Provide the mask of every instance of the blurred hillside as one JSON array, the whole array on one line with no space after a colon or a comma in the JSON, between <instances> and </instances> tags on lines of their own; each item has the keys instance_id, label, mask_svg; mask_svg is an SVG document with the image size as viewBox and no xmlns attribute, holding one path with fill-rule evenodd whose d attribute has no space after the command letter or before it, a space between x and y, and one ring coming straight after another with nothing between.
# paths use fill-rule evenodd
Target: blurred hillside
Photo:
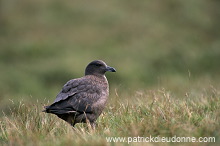
<instances>
[{"instance_id":1,"label":"blurred hillside","mask_svg":"<svg viewBox=\"0 0 220 146\"><path fill-rule=\"evenodd\" d=\"M106 61L108 65L115 67L117 70L117 74L107 74L112 88L120 88L125 91L132 88L137 89L154 88L159 86L183 88L195 82L202 85L204 81L213 84L218 84L220 80L220 69L219 65L220 59L220 33L219 29L220 23L220 1L216 0L197 0L189 1L173 0L161 1L157 0L153 1L148 1L144 0L138 1L123 0L99 1L69 1L51 0L47 1L43 0L32 1L28 0L0 0L0 7L0 100L17 99L28 97L53 99L59 91L63 84L70 79L80 77L84 74L85 67L91 60L100 59Z\"/></svg>"}]
</instances>

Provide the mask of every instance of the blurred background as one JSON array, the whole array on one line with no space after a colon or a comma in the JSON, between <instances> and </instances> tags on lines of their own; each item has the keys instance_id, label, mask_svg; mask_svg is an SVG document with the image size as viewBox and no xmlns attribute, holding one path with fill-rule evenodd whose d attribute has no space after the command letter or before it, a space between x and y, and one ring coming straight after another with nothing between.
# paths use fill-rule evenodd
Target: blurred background
<instances>
[{"instance_id":1,"label":"blurred background","mask_svg":"<svg viewBox=\"0 0 220 146\"><path fill-rule=\"evenodd\" d=\"M87 64L93 60L100 59L105 61L108 65L117 68L117 74L106 73L110 84L111 96L115 96L115 91L123 94L137 91L164 88L173 92L181 95L190 90L196 90L196 88L203 88L210 86L219 87L220 75L220 15L220 0L195 0L191 1L173 0L168 0L164 1L156 0L152 1L146 0L133 1L129 0L91 1L81 1L69 0L65 1L55 0L0 0L0 106L2 111L11 101L17 102L21 100L28 101L38 100L43 103L45 99L52 102L57 94L65 83L70 79L81 77Z\"/></svg>"}]
</instances>

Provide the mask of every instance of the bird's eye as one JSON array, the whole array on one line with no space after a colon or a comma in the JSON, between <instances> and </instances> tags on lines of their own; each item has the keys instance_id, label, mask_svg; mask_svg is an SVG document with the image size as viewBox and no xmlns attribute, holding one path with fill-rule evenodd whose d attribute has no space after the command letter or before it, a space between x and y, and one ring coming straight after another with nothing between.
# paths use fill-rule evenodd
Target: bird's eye
<instances>
[{"instance_id":1,"label":"bird's eye","mask_svg":"<svg viewBox=\"0 0 220 146\"><path fill-rule=\"evenodd\" d=\"M103 65L100 64L95 64L95 66L99 67Z\"/></svg>"}]
</instances>

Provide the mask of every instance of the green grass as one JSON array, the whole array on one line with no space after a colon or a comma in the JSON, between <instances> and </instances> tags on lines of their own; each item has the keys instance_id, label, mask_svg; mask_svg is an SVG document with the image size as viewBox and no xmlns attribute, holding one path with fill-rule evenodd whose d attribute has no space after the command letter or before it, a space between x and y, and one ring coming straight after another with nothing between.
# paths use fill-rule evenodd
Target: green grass
<instances>
[{"instance_id":1,"label":"green grass","mask_svg":"<svg viewBox=\"0 0 220 146\"><path fill-rule=\"evenodd\" d=\"M171 92L164 89L159 90L139 91L130 95L121 95L116 92L115 95L110 98L109 103L105 110L98 120L98 127L94 130L88 129L86 125L78 124L75 129L55 116L41 112L43 105L38 102L33 104L21 102L18 106L15 106L10 109L10 114L1 117L0 130L1 128L0 136L1 144L6 145L111 145L111 143L107 143L106 137L118 137L157 136L159 135L169 137L176 136L197 137L215 137L216 143L211 144L215 144L219 143L220 133L220 105L220 92L212 87L211 87L196 94L192 92L188 93L180 98L175 97ZM196 143L193 145L205 145L208 143ZM112 143L113 145L120 144L124 145L128 143ZM138 143L143 144L147 145L147 143ZM170 145L170 142L165 144Z\"/></svg>"}]
</instances>

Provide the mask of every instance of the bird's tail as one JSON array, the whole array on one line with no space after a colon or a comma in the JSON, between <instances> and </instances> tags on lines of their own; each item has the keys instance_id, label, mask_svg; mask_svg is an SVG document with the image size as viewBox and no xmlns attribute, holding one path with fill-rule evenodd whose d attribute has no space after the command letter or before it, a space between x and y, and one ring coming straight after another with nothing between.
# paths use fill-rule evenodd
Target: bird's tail
<instances>
[{"instance_id":1,"label":"bird's tail","mask_svg":"<svg viewBox=\"0 0 220 146\"><path fill-rule=\"evenodd\" d=\"M44 110L42 112L48 113L48 107L50 106L44 106Z\"/></svg>"}]
</instances>

